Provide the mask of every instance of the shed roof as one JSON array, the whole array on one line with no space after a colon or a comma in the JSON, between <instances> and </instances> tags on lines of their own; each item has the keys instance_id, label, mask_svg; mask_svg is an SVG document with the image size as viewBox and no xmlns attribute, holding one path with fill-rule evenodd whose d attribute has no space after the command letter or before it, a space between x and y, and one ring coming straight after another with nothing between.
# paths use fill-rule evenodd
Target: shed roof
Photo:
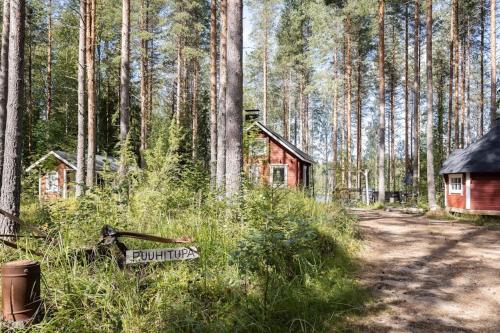
<instances>
[{"instance_id":1,"label":"shed roof","mask_svg":"<svg viewBox=\"0 0 500 333\"><path fill-rule=\"evenodd\" d=\"M453 152L444 163L440 171L440 174L444 174L468 172L476 172L487 173L500 172L500 125L498 125L493 128L479 140L468 147L464 149L458 149Z\"/></svg>"},{"instance_id":2,"label":"shed roof","mask_svg":"<svg viewBox=\"0 0 500 333\"><path fill-rule=\"evenodd\" d=\"M39 165L49 157L52 156L68 165L71 169L76 171L77 167L76 168L77 162L76 154L68 153L63 151L57 150L53 150L48 153L38 160L29 166L26 170L27 173ZM95 155L95 167L97 172L101 172L107 169L114 172L118 171L119 165L119 161L112 157L99 155Z\"/></svg>"},{"instance_id":3,"label":"shed roof","mask_svg":"<svg viewBox=\"0 0 500 333\"><path fill-rule=\"evenodd\" d=\"M275 140L285 148L293 155L299 159L307 163L314 164L313 158L306 153L301 150L292 143L277 133L268 128L268 127L257 121L248 129L250 129L256 126L269 136Z\"/></svg>"}]
</instances>

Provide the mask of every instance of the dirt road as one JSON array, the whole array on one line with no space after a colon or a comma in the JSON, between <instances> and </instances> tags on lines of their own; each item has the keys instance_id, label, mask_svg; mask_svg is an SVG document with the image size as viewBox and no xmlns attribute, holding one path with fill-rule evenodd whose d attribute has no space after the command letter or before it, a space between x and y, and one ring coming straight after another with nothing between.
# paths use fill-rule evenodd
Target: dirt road
<instances>
[{"instance_id":1,"label":"dirt road","mask_svg":"<svg viewBox=\"0 0 500 333\"><path fill-rule=\"evenodd\" d=\"M500 230L461 223L430 221L424 217L418 217L396 212L374 211L354 211L359 217L365 245L361 253L362 263L359 280L373 291L375 303L360 320L356 320L351 327L353 331L368 332L500 332Z\"/></svg>"}]
</instances>

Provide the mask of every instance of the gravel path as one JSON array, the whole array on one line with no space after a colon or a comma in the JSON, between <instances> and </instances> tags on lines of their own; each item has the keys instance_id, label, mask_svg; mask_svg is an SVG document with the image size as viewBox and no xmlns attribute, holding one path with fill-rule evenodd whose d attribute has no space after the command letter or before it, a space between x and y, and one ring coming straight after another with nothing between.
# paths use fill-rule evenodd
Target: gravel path
<instances>
[{"instance_id":1,"label":"gravel path","mask_svg":"<svg viewBox=\"0 0 500 333\"><path fill-rule=\"evenodd\" d=\"M448 221L434 221L424 218L401 213L370 210L358 210L352 212L358 215L365 245L361 253L362 265L360 279L364 285L373 290L375 304L368 309L366 316L353 322L350 330L364 332L500 332L500 230L461 223L452 223Z\"/></svg>"}]
</instances>

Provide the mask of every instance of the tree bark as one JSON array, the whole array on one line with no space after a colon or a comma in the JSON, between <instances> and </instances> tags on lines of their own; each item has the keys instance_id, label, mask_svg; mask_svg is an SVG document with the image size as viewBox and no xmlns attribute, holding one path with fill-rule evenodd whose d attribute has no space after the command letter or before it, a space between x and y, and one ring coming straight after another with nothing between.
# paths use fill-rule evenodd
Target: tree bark
<instances>
[{"instance_id":1,"label":"tree bark","mask_svg":"<svg viewBox=\"0 0 500 333\"><path fill-rule=\"evenodd\" d=\"M27 39L28 39L26 44L28 48L28 65L27 92L28 96L26 97L27 105L28 118L27 135L28 153L32 155L33 149L33 130L35 122L39 118L35 116L33 98L33 45L32 47L33 39L33 12L32 8L28 5L26 5L26 23L28 27ZM0 145L1 149L0 156L0 164L3 160L3 140L4 132L3 132L0 139L2 143ZM5 129L5 118L2 126L0 123L0 128ZM1 185L1 176L0 178L0 187ZM0 168L0 176L1 174L1 166Z\"/></svg>"},{"instance_id":2,"label":"tree bark","mask_svg":"<svg viewBox=\"0 0 500 333\"><path fill-rule=\"evenodd\" d=\"M140 78L141 76L140 89L141 126L140 137L140 160L142 169L146 166L144 153L147 148L149 117L149 95L148 91L149 85L149 71L148 67L149 63L148 36L146 35L148 32L149 8L148 4L145 0L141 0L141 43L140 66Z\"/></svg>"},{"instance_id":3,"label":"tree bark","mask_svg":"<svg viewBox=\"0 0 500 333\"><path fill-rule=\"evenodd\" d=\"M454 12L453 10L454 15L453 18L454 22L453 37L455 47L454 48L454 68L453 70L455 75L454 92L455 105L454 108L454 143L453 148L459 148L460 143L459 139L460 139L459 133L460 129L459 118L460 113L459 92L459 80L460 76L459 69L459 63L460 57L458 35L458 0L453 0Z\"/></svg>"},{"instance_id":4,"label":"tree bark","mask_svg":"<svg viewBox=\"0 0 500 333\"><path fill-rule=\"evenodd\" d=\"M217 119L217 0L211 0L210 9L211 14L210 17L210 185L212 190L216 188L217 174L217 143L218 139L217 126L218 126Z\"/></svg>"},{"instance_id":5,"label":"tree bark","mask_svg":"<svg viewBox=\"0 0 500 333\"><path fill-rule=\"evenodd\" d=\"M453 2L451 6L450 25L450 42L449 47L450 59L449 72L450 70L449 84L449 94L448 113L447 136L447 155L450 155L452 148L452 129L453 109L454 77L454 55L455 41L454 37L455 25L455 5Z\"/></svg>"},{"instance_id":6,"label":"tree bark","mask_svg":"<svg viewBox=\"0 0 500 333\"><path fill-rule=\"evenodd\" d=\"M480 5L480 18L481 24L480 22L481 27L480 36L480 107L480 125L479 134L481 138L484 134L484 46L485 24L484 25L485 17L485 5L484 0L481 0Z\"/></svg>"},{"instance_id":7,"label":"tree bark","mask_svg":"<svg viewBox=\"0 0 500 333\"><path fill-rule=\"evenodd\" d=\"M227 161L226 184L226 193L229 198L234 198L240 194L241 188L242 156L242 124L243 80L243 54L242 50L243 42L242 38L243 28L242 12L243 6L242 0L234 0L228 2L227 11L227 32L228 36L227 49L227 99L226 103L227 113Z\"/></svg>"},{"instance_id":8,"label":"tree bark","mask_svg":"<svg viewBox=\"0 0 500 333\"><path fill-rule=\"evenodd\" d=\"M289 113L290 115L289 100L290 96L289 95L289 84L290 86L289 77L289 70L287 69L286 68L285 73L283 79L283 134L286 140L289 140L290 135L289 134Z\"/></svg>"},{"instance_id":9,"label":"tree bark","mask_svg":"<svg viewBox=\"0 0 500 333\"><path fill-rule=\"evenodd\" d=\"M432 26L433 22L432 13L432 0L426 0L426 10L427 14L426 21L426 56L427 64L426 62L427 76L427 137L426 135L427 143L427 177L428 199L428 206L431 211L437 208L435 196L434 164L433 143L433 130L434 126L433 117L433 86L432 41Z\"/></svg>"},{"instance_id":10,"label":"tree bark","mask_svg":"<svg viewBox=\"0 0 500 333\"><path fill-rule=\"evenodd\" d=\"M129 89L130 75L130 0L122 0L122 18L121 41L121 53L120 76L120 142L122 146L122 150L126 142L129 130L130 114L129 107L130 109L130 93ZM124 166L125 161L122 159L120 169L123 176L127 169Z\"/></svg>"},{"instance_id":11,"label":"tree bark","mask_svg":"<svg viewBox=\"0 0 500 333\"><path fill-rule=\"evenodd\" d=\"M497 116L497 110L496 85L496 16L496 1L491 0L490 21L490 47L491 57L490 55L491 63L491 98L490 102L491 114L491 127L495 127Z\"/></svg>"},{"instance_id":12,"label":"tree bark","mask_svg":"<svg viewBox=\"0 0 500 333\"><path fill-rule=\"evenodd\" d=\"M379 87L379 113L378 136L378 201L384 205L385 200L385 176L384 172L385 166L385 84L384 69L385 49L384 32L385 0L379 0L378 5L378 17L379 39L378 55Z\"/></svg>"},{"instance_id":13,"label":"tree bark","mask_svg":"<svg viewBox=\"0 0 500 333\"><path fill-rule=\"evenodd\" d=\"M77 164L75 193L77 197L79 197L84 194L85 164L85 60L86 24L86 0L80 0L79 15L79 37L78 68L78 111L77 121L78 125L77 142Z\"/></svg>"},{"instance_id":14,"label":"tree bark","mask_svg":"<svg viewBox=\"0 0 500 333\"><path fill-rule=\"evenodd\" d=\"M415 29L414 52L414 73L415 71L414 80L414 124L413 139L414 143L413 166L413 190L414 194L419 195L420 175L420 142L419 138L420 130L420 58L419 46L420 42L419 34L420 26L420 13L419 0L415 0L415 7L414 20Z\"/></svg>"},{"instance_id":15,"label":"tree bark","mask_svg":"<svg viewBox=\"0 0 500 333\"><path fill-rule=\"evenodd\" d=\"M351 79L352 73L351 45L351 38L350 29L351 21L348 13L344 23L345 25L346 47L346 69L345 73L346 91L347 96L346 97L346 129L347 133L346 138L346 164L345 168L347 173L347 188L351 190L352 184L352 180L351 159L352 161L351 152L351 140L352 142L351 133L351 127L352 105L352 83Z\"/></svg>"},{"instance_id":16,"label":"tree bark","mask_svg":"<svg viewBox=\"0 0 500 333\"><path fill-rule=\"evenodd\" d=\"M338 143L338 79L339 81L338 72L338 59L337 50L334 50L333 59L333 97L332 120L332 193L335 194L337 185L337 177Z\"/></svg>"},{"instance_id":17,"label":"tree bark","mask_svg":"<svg viewBox=\"0 0 500 333\"><path fill-rule=\"evenodd\" d=\"M199 65L198 60L194 60L194 72L192 80L193 81L192 88L192 159L195 163L198 158L198 150L199 122L198 117L199 119L198 103L199 69Z\"/></svg>"},{"instance_id":18,"label":"tree bark","mask_svg":"<svg viewBox=\"0 0 500 333\"><path fill-rule=\"evenodd\" d=\"M225 187L226 167L226 148L227 144L226 139L226 103L227 81L227 0L221 0L220 7L220 15L221 19L220 30L221 28L220 37L220 85L219 108L217 118L217 175L216 180L218 191L224 191Z\"/></svg>"},{"instance_id":19,"label":"tree bark","mask_svg":"<svg viewBox=\"0 0 500 333\"><path fill-rule=\"evenodd\" d=\"M359 46L358 54L357 73L357 114L356 119L357 123L356 125L357 129L356 134L356 187L359 191L362 188L361 183L362 151L362 67L363 61L361 53L361 46Z\"/></svg>"},{"instance_id":20,"label":"tree bark","mask_svg":"<svg viewBox=\"0 0 500 333\"><path fill-rule=\"evenodd\" d=\"M395 100L396 78L395 68L396 64L396 35L394 26L393 25L392 36L392 50L391 69L390 98L390 107L391 111L390 116L390 172L389 183L392 184L392 190L394 193L396 191L395 186L396 158L395 141ZM387 189L391 189L389 185Z\"/></svg>"},{"instance_id":21,"label":"tree bark","mask_svg":"<svg viewBox=\"0 0 500 333\"><path fill-rule=\"evenodd\" d=\"M48 0L48 29L47 60L47 83L46 81L47 87L46 116L46 120L49 121L52 113L52 0Z\"/></svg>"},{"instance_id":22,"label":"tree bark","mask_svg":"<svg viewBox=\"0 0 500 333\"><path fill-rule=\"evenodd\" d=\"M262 7L263 11L262 13L264 26L263 55L263 124L267 126L268 114L268 14L267 1L263 1Z\"/></svg>"},{"instance_id":23,"label":"tree bark","mask_svg":"<svg viewBox=\"0 0 500 333\"><path fill-rule=\"evenodd\" d=\"M8 81L8 76L9 38L10 16L10 0L4 0L3 5L3 16L2 35L0 57L0 189L1 187L1 177L3 169L3 161L5 141L5 132L7 112Z\"/></svg>"},{"instance_id":24,"label":"tree bark","mask_svg":"<svg viewBox=\"0 0 500 333\"><path fill-rule=\"evenodd\" d=\"M10 3L10 16L8 66L8 81L7 112L5 138L4 164L0 197L0 207L4 210L19 217L21 186L21 177L22 167L21 163L22 155L22 128L24 93L24 52L25 18L25 0L17 0ZM4 216L0 216L0 234L14 235L19 229L19 225Z\"/></svg>"},{"instance_id":25,"label":"tree bark","mask_svg":"<svg viewBox=\"0 0 500 333\"><path fill-rule=\"evenodd\" d=\"M181 125L181 120L183 101L182 95L183 87L183 64L182 43L180 38L178 38L177 53L177 63L176 76L177 80L176 91L176 124L179 129Z\"/></svg>"},{"instance_id":26,"label":"tree bark","mask_svg":"<svg viewBox=\"0 0 500 333\"><path fill-rule=\"evenodd\" d=\"M87 0L86 35L86 56L87 78L87 111L88 115L87 124L87 163L86 186L90 188L94 185L95 173L96 138L96 112L95 71L95 24L96 0Z\"/></svg>"},{"instance_id":27,"label":"tree bark","mask_svg":"<svg viewBox=\"0 0 500 333\"><path fill-rule=\"evenodd\" d=\"M405 177L407 176L410 170L409 141L409 76L409 14L409 2L406 2L405 9L405 81L404 86L405 94L404 98L405 102L405 141L404 145L405 153Z\"/></svg>"}]
</instances>

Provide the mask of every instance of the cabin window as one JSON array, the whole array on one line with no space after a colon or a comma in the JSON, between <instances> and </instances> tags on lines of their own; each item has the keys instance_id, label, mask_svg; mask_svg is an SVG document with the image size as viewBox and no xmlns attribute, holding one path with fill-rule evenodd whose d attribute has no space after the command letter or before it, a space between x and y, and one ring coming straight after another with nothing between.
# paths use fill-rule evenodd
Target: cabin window
<instances>
[{"instance_id":1,"label":"cabin window","mask_svg":"<svg viewBox=\"0 0 500 333\"><path fill-rule=\"evenodd\" d=\"M271 165L270 170L270 184L275 187L287 187L287 165Z\"/></svg>"},{"instance_id":2,"label":"cabin window","mask_svg":"<svg viewBox=\"0 0 500 333\"><path fill-rule=\"evenodd\" d=\"M260 165L256 164L251 164L253 165L249 165L248 172L249 180L254 184L258 184L260 180L261 173L260 169Z\"/></svg>"},{"instance_id":3,"label":"cabin window","mask_svg":"<svg viewBox=\"0 0 500 333\"><path fill-rule=\"evenodd\" d=\"M59 191L59 175L57 171L51 171L53 172L49 172L46 176L46 192L54 193Z\"/></svg>"},{"instance_id":4,"label":"cabin window","mask_svg":"<svg viewBox=\"0 0 500 333\"><path fill-rule=\"evenodd\" d=\"M450 175L449 190L450 194L462 194L462 175L458 174L460 175Z\"/></svg>"},{"instance_id":5,"label":"cabin window","mask_svg":"<svg viewBox=\"0 0 500 333\"><path fill-rule=\"evenodd\" d=\"M257 138L253 140L252 141L249 148L249 153L250 157L265 157L267 156L268 146L268 140L265 138Z\"/></svg>"}]
</instances>

